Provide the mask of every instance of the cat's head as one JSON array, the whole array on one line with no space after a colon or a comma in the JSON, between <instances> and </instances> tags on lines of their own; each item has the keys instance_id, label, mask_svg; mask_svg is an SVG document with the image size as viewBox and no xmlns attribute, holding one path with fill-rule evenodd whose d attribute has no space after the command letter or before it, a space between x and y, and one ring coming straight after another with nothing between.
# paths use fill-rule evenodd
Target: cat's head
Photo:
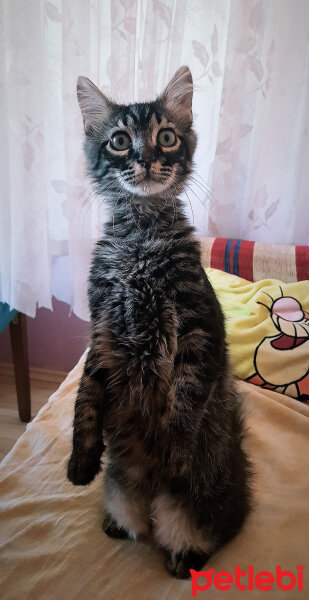
<instances>
[{"instance_id":1,"label":"cat's head","mask_svg":"<svg viewBox=\"0 0 309 600\"><path fill-rule=\"evenodd\" d=\"M92 178L98 185L99 192L107 196L135 196L136 200L148 197L164 197L173 196L181 190L190 170L192 158L196 143L196 137L192 127L192 77L188 67L181 67L171 80L162 94L154 102L120 105L110 100L87 78L79 77L77 85L77 94L84 121L86 139L85 148L89 171Z\"/></svg>"}]
</instances>

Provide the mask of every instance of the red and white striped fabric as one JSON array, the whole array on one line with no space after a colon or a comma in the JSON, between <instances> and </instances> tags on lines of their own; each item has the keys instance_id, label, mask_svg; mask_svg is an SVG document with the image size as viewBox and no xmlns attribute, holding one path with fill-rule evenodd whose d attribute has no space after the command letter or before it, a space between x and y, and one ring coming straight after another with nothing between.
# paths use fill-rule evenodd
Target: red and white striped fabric
<instances>
[{"instance_id":1,"label":"red and white striped fabric","mask_svg":"<svg viewBox=\"0 0 309 600\"><path fill-rule=\"evenodd\" d=\"M222 238L201 238L202 263L204 268L212 267L254 282L263 279L274 278L284 282L289 283L298 281L309 280L309 246L297 246L273 244L236 239Z\"/></svg>"}]
</instances>

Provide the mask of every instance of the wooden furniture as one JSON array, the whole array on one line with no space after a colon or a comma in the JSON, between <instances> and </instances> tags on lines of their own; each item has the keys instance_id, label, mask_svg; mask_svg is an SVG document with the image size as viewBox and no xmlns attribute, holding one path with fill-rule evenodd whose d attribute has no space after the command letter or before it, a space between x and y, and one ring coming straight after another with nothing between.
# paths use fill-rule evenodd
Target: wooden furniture
<instances>
[{"instance_id":1,"label":"wooden furniture","mask_svg":"<svg viewBox=\"0 0 309 600\"><path fill-rule=\"evenodd\" d=\"M15 379L19 416L22 422L27 422L31 420L31 407L30 384L28 354L26 319L26 315L13 310L6 304L0 303L0 333L9 325L14 368Z\"/></svg>"}]
</instances>

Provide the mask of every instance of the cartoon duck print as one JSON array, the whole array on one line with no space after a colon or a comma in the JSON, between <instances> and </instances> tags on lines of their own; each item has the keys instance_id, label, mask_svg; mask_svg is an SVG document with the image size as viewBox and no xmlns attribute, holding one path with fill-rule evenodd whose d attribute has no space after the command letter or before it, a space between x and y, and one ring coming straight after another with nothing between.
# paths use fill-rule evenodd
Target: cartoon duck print
<instances>
[{"instance_id":1,"label":"cartoon duck print","mask_svg":"<svg viewBox=\"0 0 309 600\"><path fill-rule=\"evenodd\" d=\"M292 297L283 296L282 288L280 286L281 297L275 300L265 292L272 302L271 308L261 302L257 302L268 310L273 323L278 331L278 335L265 337L257 347L254 357L255 374L246 380L252 383L291 396L302 401L309 400L309 314L303 310L299 301Z\"/></svg>"}]
</instances>

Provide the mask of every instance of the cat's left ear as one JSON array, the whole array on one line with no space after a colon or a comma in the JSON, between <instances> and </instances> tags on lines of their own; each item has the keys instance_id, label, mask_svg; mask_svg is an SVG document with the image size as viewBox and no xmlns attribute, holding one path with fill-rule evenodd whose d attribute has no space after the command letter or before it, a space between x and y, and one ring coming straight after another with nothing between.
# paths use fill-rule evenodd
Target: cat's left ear
<instances>
[{"instance_id":1,"label":"cat's left ear","mask_svg":"<svg viewBox=\"0 0 309 600\"><path fill-rule=\"evenodd\" d=\"M181 66L176 72L159 98L163 102L165 109L179 121L184 125L192 124L192 106L193 84L192 76L190 70L187 66Z\"/></svg>"}]
</instances>

